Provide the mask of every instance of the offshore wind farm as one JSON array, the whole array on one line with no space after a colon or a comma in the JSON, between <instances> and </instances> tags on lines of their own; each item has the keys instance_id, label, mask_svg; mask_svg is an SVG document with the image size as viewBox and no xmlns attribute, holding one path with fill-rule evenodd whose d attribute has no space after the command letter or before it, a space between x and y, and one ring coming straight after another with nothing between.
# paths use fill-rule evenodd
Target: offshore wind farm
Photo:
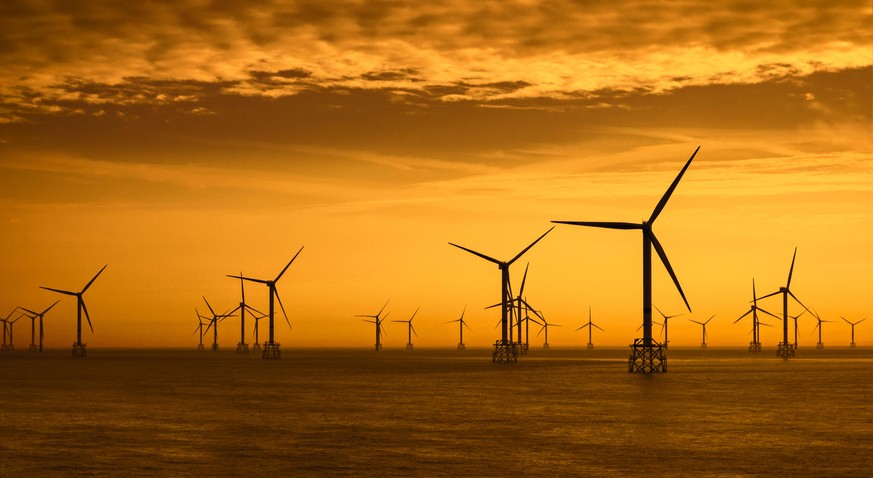
<instances>
[{"instance_id":1,"label":"offshore wind farm","mask_svg":"<svg viewBox=\"0 0 873 478\"><path fill-rule=\"evenodd\" d=\"M871 476L873 336L868 330L873 286L873 63L870 1L813 2L447 1L57 2L10 0L0 6L0 271L2 476L762 476Z\"/></svg>"}]
</instances>

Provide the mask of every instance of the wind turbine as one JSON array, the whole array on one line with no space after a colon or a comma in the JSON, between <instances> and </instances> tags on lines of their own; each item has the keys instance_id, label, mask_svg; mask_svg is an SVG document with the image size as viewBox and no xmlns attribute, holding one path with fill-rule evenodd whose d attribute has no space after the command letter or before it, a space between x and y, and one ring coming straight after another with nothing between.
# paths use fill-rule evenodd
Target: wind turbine
<instances>
[{"instance_id":1,"label":"wind turbine","mask_svg":"<svg viewBox=\"0 0 873 478\"><path fill-rule=\"evenodd\" d=\"M42 353L43 339L44 335L43 328L43 323L44 315L50 311L59 301L58 299L50 306L41 312L37 312L21 307L22 310L29 314L28 317L30 317L32 322L31 333L31 342L29 350L34 351L38 349L34 343L35 331L35 319L39 317L39 344L38 351Z\"/></svg>"},{"instance_id":2,"label":"wind turbine","mask_svg":"<svg viewBox=\"0 0 873 478\"><path fill-rule=\"evenodd\" d=\"M861 319L853 323L841 316L841 318L851 326L851 339L850 348L856 348L855 337L855 325L857 325L867 319L865 318ZM11 337L11 332L10 335Z\"/></svg>"},{"instance_id":3,"label":"wind turbine","mask_svg":"<svg viewBox=\"0 0 873 478\"><path fill-rule=\"evenodd\" d=\"M736 323L751 313L753 322L752 331L753 337L749 347L749 352L761 352L760 331L759 325L762 325L757 314L760 311L777 319L781 320L779 317L757 306L757 297L755 287L755 281L753 277L753 299L750 309L733 322ZM762 324L766 326L770 324Z\"/></svg>"},{"instance_id":4,"label":"wind turbine","mask_svg":"<svg viewBox=\"0 0 873 478\"><path fill-rule=\"evenodd\" d=\"M708 347L706 342L707 338L706 325L713 319L715 315L710 317L710 318L703 322L698 321L693 319L688 319L691 321L698 324L702 325L702 336L701 349L705 349Z\"/></svg>"},{"instance_id":5,"label":"wind turbine","mask_svg":"<svg viewBox=\"0 0 873 478\"><path fill-rule=\"evenodd\" d=\"M358 317L372 318L374 320L363 320L366 322L375 324L375 334L376 338L375 347L375 351L379 351L382 350L381 338L384 333L383 327L382 323L389 313L386 313L384 317L381 315L390 300L390 298L383 306L377 314L373 315L355 315Z\"/></svg>"},{"instance_id":6,"label":"wind turbine","mask_svg":"<svg viewBox=\"0 0 873 478\"><path fill-rule=\"evenodd\" d=\"M240 311L240 341L237 347L237 354L249 354L249 348L244 338L245 332L245 314L246 310L253 314L258 314L262 317L267 315L254 308L246 304L245 297L244 280L240 277L241 295L241 301L238 307L230 311L231 314ZM239 276L242 277L242 271Z\"/></svg>"},{"instance_id":7,"label":"wind turbine","mask_svg":"<svg viewBox=\"0 0 873 478\"><path fill-rule=\"evenodd\" d=\"M82 323L81 319L83 310L92 334L94 331L87 308L83 299L83 295L108 265L104 265L102 269L90 280L80 292L76 292L46 287L40 286L40 288L62 294L73 296L77 297L77 341L73 344L72 357L84 357L87 355L86 346L82 341Z\"/></svg>"},{"instance_id":8,"label":"wind turbine","mask_svg":"<svg viewBox=\"0 0 873 478\"><path fill-rule=\"evenodd\" d=\"M213 340L212 351L217 352L219 348L217 340L218 330L218 322L226 318L234 315L230 313L217 314L213 309L204 295L203 298L211 314L212 314L212 318L205 317L209 322L207 326L206 332L208 332L209 328L213 328Z\"/></svg>"},{"instance_id":9,"label":"wind turbine","mask_svg":"<svg viewBox=\"0 0 873 478\"><path fill-rule=\"evenodd\" d=\"M417 313L419 309L418 307L409 320L395 320L392 322L400 322L408 324L408 342L406 345L406 350L413 350L412 335L413 333L417 337L417 333L412 325L412 321Z\"/></svg>"},{"instance_id":10,"label":"wind turbine","mask_svg":"<svg viewBox=\"0 0 873 478\"><path fill-rule=\"evenodd\" d=\"M823 349L824 347L822 336L822 323L829 322L833 321L824 320L823 321L817 313L818 312L814 312L813 314L817 321L817 323L813 330L815 332L816 329L818 329L818 341L816 345L816 349Z\"/></svg>"},{"instance_id":11,"label":"wind turbine","mask_svg":"<svg viewBox=\"0 0 873 478\"><path fill-rule=\"evenodd\" d=\"M798 346L798 318L807 312L806 310L799 312L801 313L794 316L791 316L794 322L794 346L796 350Z\"/></svg>"},{"instance_id":12,"label":"wind turbine","mask_svg":"<svg viewBox=\"0 0 873 478\"><path fill-rule=\"evenodd\" d=\"M259 342L259 324L260 320L266 318L267 316L266 314L262 316L254 316L255 320L253 331L253 337L254 341L252 347L252 351L258 351L262 349Z\"/></svg>"},{"instance_id":13,"label":"wind turbine","mask_svg":"<svg viewBox=\"0 0 873 478\"><path fill-rule=\"evenodd\" d=\"M204 332L202 327L209 324L208 318L201 315L195 307L195 312L197 316L199 325L196 327L192 335L199 332L199 343L197 348L198 352L204 350L203 339ZM205 319L208 322L204 322Z\"/></svg>"},{"instance_id":14,"label":"wind turbine","mask_svg":"<svg viewBox=\"0 0 873 478\"><path fill-rule=\"evenodd\" d=\"M545 332L544 337L544 342L543 349L549 349L550 347L548 341L548 326L554 326L559 327L562 325L547 322L546 319L542 318L542 325L540 330L537 334L538 337L543 331ZM540 311L540 317L542 317L542 313Z\"/></svg>"},{"instance_id":15,"label":"wind turbine","mask_svg":"<svg viewBox=\"0 0 873 478\"><path fill-rule=\"evenodd\" d=\"M8 326L9 343L8 350L12 351L15 347L14 348L13 329L13 325L24 316L22 314L15 318L17 319L11 320L4 319L4 325Z\"/></svg>"},{"instance_id":16,"label":"wind turbine","mask_svg":"<svg viewBox=\"0 0 873 478\"><path fill-rule=\"evenodd\" d=\"M668 316L666 315L655 306L654 307L663 318L663 323L661 326L661 330L664 336L664 348L668 348L669 344L668 333L668 320L671 318L683 315L685 314L676 314Z\"/></svg>"},{"instance_id":17,"label":"wind turbine","mask_svg":"<svg viewBox=\"0 0 873 478\"><path fill-rule=\"evenodd\" d=\"M466 306L465 306L459 319L454 320L446 322L445 324L457 322L459 323L459 342L456 350L465 350L465 345L463 339L463 328L467 326L467 329L473 331L469 327L464 320L464 317Z\"/></svg>"},{"instance_id":18,"label":"wind turbine","mask_svg":"<svg viewBox=\"0 0 873 478\"><path fill-rule=\"evenodd\" d=\"M8 349L7 342L8 326L9 318L14 314L17 309L17 306L8 314L6 318L0 319L0 322L3 322L3 342L1 347L0 345L0 350L4 351Z\"/></svg>"},{"instance_id":19,"label":"wind turbine","mask_svg":"<svg viewBox=\"0 0 873 478\"><path fill-rule=\"evenodd\" d=\"M789 342L788 327L788 321L789 317L788 310L788 297L790 296L807 311L809 309L791 292L790 287L796 257L797 247L795 249L790 268L786 285L775 292L760 297L759 300L780 294L783 296L783 339L779 344L777 350L777 357L782 357L786 359L795 355L796 351L796 345Z\"/></svg>"},{"instance_id":20,"label":"wind turbine","mask_svg":"<svg viewBox=\"0 0 873 478\"><path fill-rule=\"evenodd\" d=\"M593 349L594 345L592 340L592 336L593 328L597 327L596 328L602 331L605 331L603 329L592 322L591 306L589 306L589 321L575 330L578 331L584 328L588 328L589 335L587 347L589 349Z\"/></svg>"},{"instance_id":21,"label":"wind turbine","mask_svg":"<svg viewBox=\"0 0 873 478\"><path fill-rule=\"evenodd\" d=\"M275 279L271 280L258 279L249 277L228 275L228 277L236 278L264 284L269 288L269 340L264 345L262 358L266 359L281 359L280 344L274 340L274 298L278 301L286 321L291 329L290 321L288 318L276 288L276 284L301 252L303 248L302 246L298 251L281 271Z\"/></svg>"},{"instance_id":22,"label":"wind turbine","mask_svg":"<svg viewBox=\"0 0 873 478\"><path fill-rule=\"evenodd\" d=\"M449 244L484 259L497 265L501 273L501 339L496 342L494 351L492 355L492 362L497 363L513 363L517 362L518 351L516 346L509 337L510 329L509 317L512 309L512 293L510 287L510 280L509 267L525 253L550 232L555 227L553 226L514 257L508 261L500 261L491 257L473 250L450 242Z\"/></svg>"},{"instance_id":23,"label":"wind turbine","mask_svg":"<svg viewBox=\"0 0 873 478\"><path fill-rule=\"evenodd\" d=\"M643 259L642 263L643 289L643 338L635 340L632 346L633 352L629 359L629 372L666 372L666 358L661 345L652 338L652 265L651 252L653 247L670 275L686 306L690 312L690 307L682 289L664 250L654 233L652 228L654 223L664 208L681 179L699 150L699 145L660 200L648 220L641 223L615 222L561 221L551 221L557 223L591 227L625 230L641 230L643 241Z\"/></svg>"}]
</instances>

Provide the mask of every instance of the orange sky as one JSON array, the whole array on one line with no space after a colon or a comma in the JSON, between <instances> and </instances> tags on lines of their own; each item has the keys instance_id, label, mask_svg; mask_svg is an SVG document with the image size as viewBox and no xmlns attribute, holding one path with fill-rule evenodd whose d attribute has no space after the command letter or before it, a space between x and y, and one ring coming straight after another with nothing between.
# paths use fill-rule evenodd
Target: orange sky
<instances>
[{"instance_id":1,"label":"orange sky","mask_svg":"<svg viewBox=\"0 0 873 478\"><path fill-rule=\"evenodd\" d=\"M497 267L448 245L449 241L507 260L550 227L550 220L640 221L647 216L696 146L702 148L655 226L694 312L671 321L671 344L698 345L701 328L686 319L716 317L707 328L711 345L747 344L749 326L731 323L748 308L753 276L762 295L784 284L795 245L799 250L791 289L832 324L825 324L825 344L846 346L850 331L839 315L854 321L871 314L873 217L873 37L870 2L832 2L819 6L782 2L601 2L580 6L570 2L264 2L241 5L188 1L107 5L6 1L0 8L0 245L4 253L0 300L4 316L17 305L40 310L61 297L38 288L80 289L105 263L110 265L85 296L96 332L83 334L90 347L196 345L194 307L204 309L203 294L219 309L237 306L239 285L225 274L273 277L302 245L306 247L278 285L294 329L277 323L277 340L287 347L373 345L373 328L353 315L375 313L389 297L389 319L407 319L418 306L416 345L454 347L458 329L446 324L467 307L467 345L486 346L499 337L497 309L482 310L500 299ZM641 319L640 233L559 226L512 268L514 285L530 261L526 295L558 327L549 331L552 346L584 346L587 336L573 330L585 322L589 304L602 331L594 343L619 346L631 342ZM46 344L66 348L75 338L75 301L65 298L46 318ZM662 266L654 261L654 303L667 313L683 313L683 303ZM220 325L220 346L232 349L239 339L237 318ZM386 347L405 345L405 325L388 322ZM253 306L266 309L266 287L250 285L246 293ZM801 318L800 346L814 344L813 319ZM29 320L15 327L17 348L29 343ZM866 322L855 329L859 344L873 344ZM779 341L776 328L762 331L765 347ZM778 313L779 299L767 299L761 306Z\"/></svg>"}]
</instances>

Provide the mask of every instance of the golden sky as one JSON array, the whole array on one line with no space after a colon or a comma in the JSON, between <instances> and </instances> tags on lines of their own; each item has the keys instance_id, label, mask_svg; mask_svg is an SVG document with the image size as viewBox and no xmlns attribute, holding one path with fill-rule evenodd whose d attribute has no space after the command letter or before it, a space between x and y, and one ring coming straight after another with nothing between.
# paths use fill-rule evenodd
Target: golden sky
<instances>
[{"instance_id":1,"label":"golden sky","mask_svg":"<svg viewBox=\"0 0 873 478\"><path fill-rule=\"evenodd\" d=\"M655 226L694 312L671 321L671 344L698 345L701 327L686 320L717 316L707 327L711 345L747 344L749 325L731 323L748 309L753 277L760 295L784 285L794 248L799 248L791 289L825 318L825 344L846 346L850 331L839 315L854 321L871 314L873 222L873 13L870 2L533 1L141 2L6 1L0 7L0 245L4 253L0 301L4 316L17 305L41 310L60 297L38 286L79 290L101 267L109 265L85 296L96 332L83 334L90 347L135 346L187 347L196 344L194 307L204 310L202 294L219 310L237 306L239 285L225 274L273 278L301 246L306 247L278 285L294 329L278 322L276 339L286 347L373 345L372 327L353 315L375 313L389 297L389 319L406 320L418 306L416 345L454 347L458 328L446 324L467 307L467 345L486 346L498 338L498 309L483 309L499 300L499 270L493 265L448 245L449 241L507 260L550 227L550 220L639 221L648 216L693 149L701 149ZM584 346L588 336L577 331L592 306L598 345L626 345L641 321L641 233L559 226L512 267L516 286L528 260L527 300L562 328L550 329L551 345ZM66 348L75 338L75 300L65 297L46 317L46 344ZM663 266L654 261L654 303L667 313L682 313L684 306ZM221 323L219 343L231 349L239 339L238 318ZM405 345L405 324L387 323L386 348ZM267 288L253 284L246 288L251 305L266 310ZM800 345L814 344L813 319L801 318ZM18 348L29 343L29 320L14 328ZM762 330L765 347L779 341L776 328ZM873 331L855 330L859 344L873 344ZM768 299L759 305L777 314L780 300Z\"/></svg>"}]
</instances>

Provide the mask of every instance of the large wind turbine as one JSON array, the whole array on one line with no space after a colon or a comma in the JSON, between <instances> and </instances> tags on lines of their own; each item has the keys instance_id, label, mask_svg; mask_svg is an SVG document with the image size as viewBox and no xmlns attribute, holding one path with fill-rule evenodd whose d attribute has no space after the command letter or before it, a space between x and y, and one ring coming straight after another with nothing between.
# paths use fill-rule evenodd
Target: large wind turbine
<instances>
[{"instance_id":1,"label":"large wind turbine","mask_svg":"<svg viewBox=\"0 0 873 478\"><path fill-rule=\"evenodd\" d=\"M689 319L689 320L702 326L702 337L701 348L704 349L708 347L707 342L707 338L706 325L713 319L715 315L710 317L710 318L703 322L698 321L693 319Z\"/></svg>"},{"instance_id":2,"label":"large wind turbine","mask_svg":"<svg viewBox=\"0 0 873 478\"><path fill-rule=\"evenodd\" d=\"M377 314L373 315L356 315L356 317L370 318L374 320L363 320L366 322L375 324L375 335L376 339L375 346L375 351L379 351L382 350L381 338L384 333L383 326L382 324L384 320L388 315L386 312L385 317L381 315L390 300L390 298L383 306Z\"/></svg>"},{"instance_id":3,"label":"large wind turbine","mask_svg":"<svg viewBox=\"0 0 873 478\"><path fill-rule=\"evenodd\" d=\"M669 344L668 331L668 319L683 315L684 314L676 314L668 316L666 315L655 306L654 307L663 318L663 322L661 325L661 330L664 336L664 348L668 348Z\"/></svg>"},{"instance_id":4,"label":"large wind turbine","mask_svg":"<svg viewBox=\"0 0 873 478\"><path fill-rule=\"evenodd\" d=\"M464 320L466 306L465 306L459 319L454 320L446 322L446 324L457 322L459 323L459 342L457 348L459 350L465 350L465 345L463 339L463 328L467 326L467 329L473 331L469 327Z\"/></svg>"},{"instance_id":5,"label":"large wind turbine","mask_svg":"<svg viewBox=\"0 0 873 478\"><path fill-rule=\"evenodd\" d=\"M228 277L236 278L264 284L269 288L269 340L264 345L262 357L265 359L281 359L280 344L275 342L274 329L274 299L278 301L286 321L290 329L291 325L277 291L276 284L303 249L303 246L298 251L281 271L275 279L271 280L258 279L249 277L230 275Z\"/></svg>"},{"instance_id":6,"label":"large wind turbine","mask_svg":"<svg viewBox=\"0 0 873 478\"><path fill-rule=\"evenodd\" d=\"M42 352L44 332L43 329L43 325L44 315L50 311L59 301L57 300L50 306L41 312L37 312L21 307L22 310L28 313L32 321L30 350L33 351L38 350L34 343L35 329L35 319L39 317L39 342L38 351Z\"/></svg>"},{"instance_id":7,"label":"large wind turbine","mask_svg":"<svg viewBox=\"0 0 873 478\"><path fill-rule=\"evenodd\" d=\"M761 352L760 331L760 325L762 325L757 314L760 311L777 319L781 320L779 317L757 306L757 297L755 287L755 281L753 277L753 299L750 309L733 322L736 323L751 313L753 322L752 327L752 334L753 336L749 346L749 352Z\"/></svg>"},{"instance_id":8,"label":"large wind turbine","mask_svg":"<svg viewBox=\"0 0 873 478\"><path fill-rule=\"evenodd\" d=\"M245 316L246 310L253 314L258 314L262 317L267 315L250 306L245 301L244 279L240 278L241 294L241 299L239 306L229 312L230 314L240 311L240 341L237 347L237 354L249 354L249 349L248 345L245 341ZM239 276L242 277L242 271ZM255 320L257 321L257 316L255 316Z\"/></svg>"},{"instance_id":9,"label":"large wind turbine","mask_svg":"<svg viewBox=\"0 0 873 478\"><path fill-rule=\"evenodd\" d=\"M587 327L588 329L588 335L589 335L587 347L589 349L593 349L594 345L592 339L593 328L597 327L596 328L602 331L605 331L603 329L592 322L592 317L591 306L589 306L589 319L587 323L576 329L578 331Z\"/></svg>"},{"instance_id":10,"label":"large wind turbine","mask_svg":"<svg viewBox=\"0 0 873 478\"><path fill-rule=\"evenodd\" d=\"M688 310L692 311L688 302L664 250L654 233L652 228L654 223L664 208L681 179L699 150L698 146L656 206L648 220L641 223L615 222L563 221L551 221L557 223L581 226L625 230L641 230L643 241L643 262L642 266L643 286L643 339L635 339L633 346L633 353L629 360L629 372L666 372L666 356L663 352L662 346L654 341L652 335L652 266L651 251L653 247L670 275Z\"/></svg>"},{"instance_id":11,"label":"large wind turbine","mask_svg":"<svg viewBox=\"0 0 873 478\"><path fill-rule=\"evenodd\" d=\"M777 353L777 357L789 358L794 356L796 352L796 345L789 342L788 325L789 314L788 313L788 297L790 296L808 312L808 308L790 291L790 285L793 273L793 268L795 263L797 248L795 248L789 272L787 281L785 286L774 292L758 298L759 300L780 294L783 296L783 340L778 344Z\"/></svg>"},{"instance_id":12,"label":"large wind turbine","mask_svg":"<svg viewBox=\"0 0 873 478\"><path fill-rule=\"evenodd\" d=\"M865 318L861 319L855 322L851 322L843 317L841 316L842 319L851 326L851 339L850 348L856 348L855 337L855 326L860 323L867 319ZM10 331L10 335L11 337L11 333Z\"/></svg>"},{"instance_id":13,"label":"large wind turbine","mask_svg":"<svg viewBox=\"0 0 873 478\"><path fill-rule=\"evenodd\" d=\"M40 286L40 288L62 294L73 296L77 297L77 341L73 344L72 357L84 357L87 355L86 346L82 341L82 324L81 320L83 310L92 333L94 332L86 306L83 299L83 295L108 265L105 265L85 286L80 292L76 292L46 287Z\"/></svg>"},{"instance_id":14,"label":"large wind turbine","mask_svg":"<svg viewBox=\"0 0 873 478\"><path fill-rule=\"evenodd\" d=\"M550 232L554 226L547 231L511 259L508 261L501 261L473 250L450 242L449 244L463 250L482 258L497 265L501 273L501 339L495 343L495 349L492 355L492 361L496 363L516 363L518 353L517 346L509 339L510 327L509 318L512 307L512 293L510 289L510 280L509 267L525 253Z\"/></svg>"},{"instance_id":15,"label":"large wind turbine","mask_svg":"<svg viewBox=\"0 0 873 478\"><path fill-rule=\"evenodd\" d=\"M409 320L395 320L392 322L404 323L408 323L408 341L406 345L406 350L413 350L412 335L413 333L417 337L417 333L413 327L412 322L419 309L418 307Z\"/></svg>"},{"instance_id":16,"label":"large wind turbine","mask_svg":"<svg viewBox=\"0 0 873 478\"><path fill-rule=\"evenodd\" d=\"M550 347L548 340L548 328L551 326L561 327L561 324L549 323L545 320L547 319L542 318L542 325L540 330L537 334L538 337L543 331L545 332L544 336L544 340L543 349L549 349ZM542 317L542 313L540 311L540 317Z\"/></svg>"}]
</instances>

